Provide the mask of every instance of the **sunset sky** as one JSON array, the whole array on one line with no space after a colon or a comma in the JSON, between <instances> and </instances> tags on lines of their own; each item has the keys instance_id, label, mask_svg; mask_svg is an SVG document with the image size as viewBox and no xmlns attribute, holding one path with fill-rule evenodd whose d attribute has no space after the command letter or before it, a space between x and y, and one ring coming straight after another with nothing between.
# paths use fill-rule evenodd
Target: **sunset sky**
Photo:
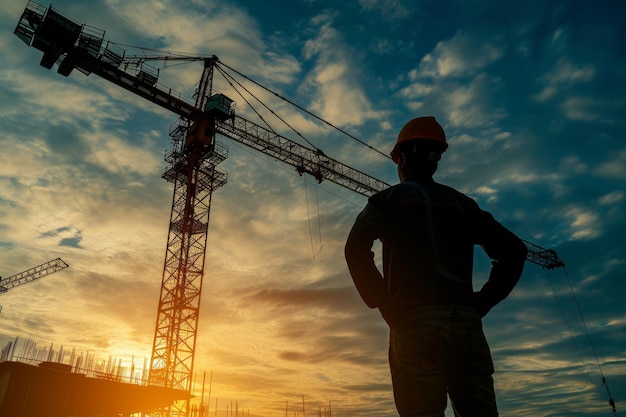
<instances>
[{"instance_id":1,"label":"sunset sky","mask_svg":"<svg viewBox=\"0 0 626 417\"><path fill-rule=\"evenodd\" d=\"M121 43L131 53L141 52L130 45L197 56L217 55L222 62L386 154L404 123L417 116L434 115L445 128L450 143L434 179L463 191L523 239L556 251L567 267L548 271L529 262L513 294L483 320L496 368L495 381L501 416L612 416L607 387L620 413L626 409L626 72L626 4L621 0L532 0L520 2L445 0L180 0L58 0L52 7L74 20L106 31L105 39ZM170 145L169 127L178 117L100 78L75 71L67 78L40 66L41 52L24 44L13 32L27 1L4 0L0 18L0 276L7 277L60 256L71 267L0 295L0 347L19 337L39 344L143 363L151 352L172 197L172 185L161 178L164 154ZM255 417L290 416L310 415L331 405L334 417L396 416L387 361L388 330L377 311L368 309L358 296L344 262L343 245L353 222L367 198L334 184L299 176L293 168L222 136L217 139L229 148L229 157L219 167L228 173L228 184L213 193L196 355L197 380L212 372L211 398L223 408L232 401ZM251 91L326 155L393 185L398 180L391 160L300 112L271 93L247 83ZM202 63L170 64L160 68L159 83L180 93L190 101L202 71ZM237 114L263 124L238 94L216 75L215 88L237 102ZM267 117L272 128L295 141L310 146L278 119ZM488 259L476 250L476 288L488 274Z\"/></svg>"}]
</instances>

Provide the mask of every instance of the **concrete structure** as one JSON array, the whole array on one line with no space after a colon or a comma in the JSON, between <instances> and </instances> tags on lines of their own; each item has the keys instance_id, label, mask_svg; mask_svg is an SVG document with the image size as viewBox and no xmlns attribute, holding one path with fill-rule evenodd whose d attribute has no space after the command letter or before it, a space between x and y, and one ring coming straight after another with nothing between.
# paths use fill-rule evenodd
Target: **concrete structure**
<instances>
[{"instance_id":1,"label":"concrete structure","mask_svg":"<svg viewBox=\"0 0 626 417\"><path fill-rule=\"evenodd\" d=\"M0 363L0 416L23 417L125 417L135 413L147 413L170 406L176 401L189 400L188 392L160 387L124 383L111 380L87 377L83 374L73 373L70 365L46 362L42 362L37 366L8 361Z\"/></svg>"}]
</instances>

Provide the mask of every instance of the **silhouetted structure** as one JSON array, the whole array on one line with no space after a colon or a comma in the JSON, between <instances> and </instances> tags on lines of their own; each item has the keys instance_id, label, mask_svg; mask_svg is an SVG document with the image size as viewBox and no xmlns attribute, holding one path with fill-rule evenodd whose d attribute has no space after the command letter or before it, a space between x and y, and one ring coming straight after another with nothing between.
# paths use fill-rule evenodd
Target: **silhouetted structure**
<instances>
[{"instance_id":1,"label":"silhouetted structure","mask_svg":"<svg viewBox=\"0 0 626 417\"><path fill-rule=\"evenodd\" d=\"M69 265L59 258L55 259L6 278L0 278L0 293L6 292L10 289L18 286L26 284L63 269L67 268Z\"/></svg>"},{"instance_id":2,"label":"silhouetted structure","mask_svg":"<svg viewBox=\"0 0 626 417\"><path fill-rule=\"evenodd\" d=\"M74 373L70 365L48 362L43 362L36 366L18 362L1 362L0 367L0 416L21 417L66 417L70 416L93 417L113 417L128 416L134 413L149 413L150 411L168 407L176 401L189 400L189 393L185 391L161 387L130 384L105 379L89 378L80 373Z\"/></svg>"}]
</instances>

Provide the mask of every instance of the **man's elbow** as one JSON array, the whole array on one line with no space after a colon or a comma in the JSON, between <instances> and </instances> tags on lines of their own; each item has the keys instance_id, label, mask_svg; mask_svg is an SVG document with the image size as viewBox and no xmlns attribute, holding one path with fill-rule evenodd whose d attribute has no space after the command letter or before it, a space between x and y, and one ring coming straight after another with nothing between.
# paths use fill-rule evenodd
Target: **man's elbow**
<instances>
[{"instance_id":1,"label":"man's elbow","mask_svg":"<svg viewBox=\"0 0 626 417\"><path fill-rule=\"evenodd\" d=\"M344 255L346 262L349 266L355 257L355 253L354 246L350 244L350 241L348 240L345 245L344 248Z\"/></svg>"},{"instance_id":2,"label":"man's elbow","mask_svg":"<svg viewBox=\"0 0 626 417\"><path fill-rule=\"evenodd\" d=\"M506 246L502 246L503 249L499 255L492 258L492 264L496 265L497 264L504 268L517 269L521 270L525 264L528 252L528 248L521 239L516 239L509 242Z\"/></svg>"},{"instance_id":3,"label":"man's elbow","mask_svg":"<svg viewBox=\"0 0 626 417\"><path fill-rule=\"evenodd\" d=\"M356 263L363 262L366 257L364 254L370 253L370 250L361 240L356 238L351 234L347 238L344 248L344 255L348 265Z\"/></svg>"},{"instance_id":4,"label":"man's elbow","mask_svg":"<svg viewBox=\"0 0 626 417\"><path fill-rule=\"evenodd\" d=\"M528 254L528 248L524 242L520 239L515 252L516 254L516 259L523 263L526 259Z\"/></svg>"}]
</instances>

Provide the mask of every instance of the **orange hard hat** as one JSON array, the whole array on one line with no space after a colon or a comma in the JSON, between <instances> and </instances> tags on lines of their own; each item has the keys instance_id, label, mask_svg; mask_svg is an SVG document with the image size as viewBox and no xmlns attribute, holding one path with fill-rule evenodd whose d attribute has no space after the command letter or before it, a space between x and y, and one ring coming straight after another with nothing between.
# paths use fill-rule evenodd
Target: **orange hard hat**
<instances>
[{"instance_id":1,"label":"orange hard hat","mask_svg":"<svg viewBox=\"0 0 626 417\"><path fill-rule=\"evenodd\" d=\"M418 140L427 140L437 142L442 145L442 153L446 150L448 146L446 139L444 130L434 117L430 116L419 117L412 120L405 124L398 136L397 141L391 153L392 160L397 163L398 161L398 156L397 149L400 144L411 141Z\"/></svg>"}]
</instances>

